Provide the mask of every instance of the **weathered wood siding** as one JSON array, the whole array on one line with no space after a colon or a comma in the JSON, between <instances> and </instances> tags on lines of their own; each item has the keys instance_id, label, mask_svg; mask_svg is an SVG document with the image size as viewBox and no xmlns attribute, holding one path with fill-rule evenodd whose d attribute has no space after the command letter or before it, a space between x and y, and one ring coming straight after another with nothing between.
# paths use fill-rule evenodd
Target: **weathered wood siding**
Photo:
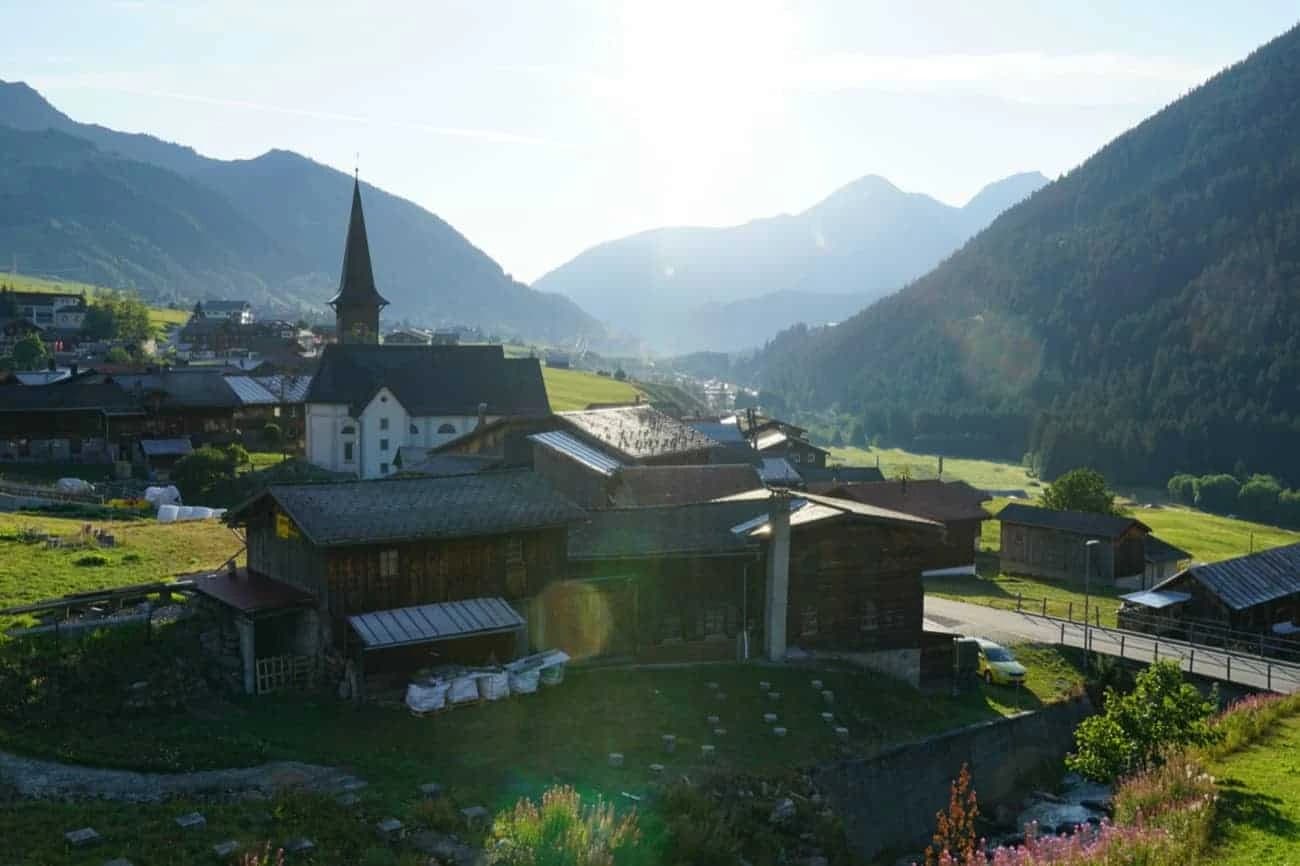
<instances>
[{"instance_id":1,"label":"weathered wood siding","mask_svg":"<svg viewBox=\"0 0 1300 866\"><path fill-rule=\"evenodd\" d=\"M946 533L944 541L930 546L924 566L924 570L954 568L972 565L975 561L977 547L981 532L982 520L954 520L945 523Z\"/></svg>"},{"instance_id":2,"label":"weathered wood siding","mask_svg":"<svg viewBox=\"0 0 1300 866\"><path fill-rule=\"evenodd\" d=\"M919 647L922 633L923 590L920 573L941 536L932 532L839 521L792 529L787 640L791 645L825 649L868 650Z\"/></svg>"},{"instance_id":3,"label":"weathered wood siding","mask_svg":"<svg viewBox=\"0 0 1300 866\"><path fill-rule=\"evenodd\" d=\"M1085 576L1087 535L1062 530L1025 525L1004 521L1000 523L1001 569L1009 573L1083 582ZM1143 574L1145 567L1145 533L1135 525L1117 540L1101 539L1094 551L1092 579L1113 582L1116 578Z\"/></svg>"},{"instance_id":4,"label":"weathered wood siding","mask_svg":"<svg viewBox=\"0 0 1300 866\"><path fill-rule=\"evenodd\" d=\"M246 529L248 567L251 571L295 586L313 593L325 607L329 600L329 590L326 580L326 562L324 553L301 536L284 538L277 535L275 527L275 509L267 503L250 516Z\"/></svg>"},{"instance_id":5,"label":"weathered wood siding","mask_svg":"<svg viewBox=\"0 0 1300 866\"><path fill-rule=\"evenodd\" d=\"M557 491L581 507L591 509L606 508L610 505L609 488L610 478L539 444L534 444L533 457L534 471L551 483Z\"/></svg>"}]
</instances>

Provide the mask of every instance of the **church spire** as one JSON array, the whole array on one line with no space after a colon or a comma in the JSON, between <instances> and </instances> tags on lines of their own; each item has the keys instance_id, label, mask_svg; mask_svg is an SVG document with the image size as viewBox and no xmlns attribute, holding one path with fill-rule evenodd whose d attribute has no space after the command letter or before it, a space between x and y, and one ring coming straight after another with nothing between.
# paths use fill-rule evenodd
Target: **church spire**
<instances>
[{"instance_id":1,"label":"church spire","mask_svg":"<svg viewBox=\"0 0 1300 866\"><path fill-rule=\"evenodd\" d=\"M379 311L389 303L378 293L374 280L358 179L354 179L354 185L351 210L338 292L329 302L336 312L339 341L347 343L377 343Z\"/></svg>"}]
</instances>

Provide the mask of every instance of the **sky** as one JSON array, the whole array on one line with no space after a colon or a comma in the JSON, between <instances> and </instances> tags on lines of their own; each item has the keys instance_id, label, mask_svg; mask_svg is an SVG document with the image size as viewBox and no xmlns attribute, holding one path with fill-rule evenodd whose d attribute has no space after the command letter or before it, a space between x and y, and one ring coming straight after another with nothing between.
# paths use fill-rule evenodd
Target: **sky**
<instances>
[{"instance_id":1,"label":"sky","mask_svg":"<svg viewBox=\"0 0 1300 866\"><path fill-rule=\"evenodd\" d=\"M529 282L596 243L660 225L726 225L806 208L863 174L883 175L902 188L960 206L987 183L1016 172L1037 170L1054 178L1080 163L1107 141L1297 22L1295 2L971 2L708 0L494 0L174 2L163 0L0 0L0 30L8 34L0 79L27 81L73 119L174 140L220 159L252 158L272 148L289 149L349 172L437 213L519 278Z\"/></svg>"}]
</instances>

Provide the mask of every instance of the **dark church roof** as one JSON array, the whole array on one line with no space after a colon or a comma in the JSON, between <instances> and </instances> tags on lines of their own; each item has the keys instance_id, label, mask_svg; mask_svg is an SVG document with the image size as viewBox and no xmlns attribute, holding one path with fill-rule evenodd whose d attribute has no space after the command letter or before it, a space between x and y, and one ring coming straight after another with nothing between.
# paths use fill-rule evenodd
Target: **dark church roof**
<instances>
[{"instance_id":1,"label":"dark church roof","mask_svg":"<svg viewBox=\"0 0 1300 866\"><path fill-rule=\"evenodd\" d=\"M317 372L306 395L306 403L348 404L354 417L360 413L382 387L388 388L411 416L422 417L439 415L476 416L481 404L486 404L488 415L548 415L550 408L538 360L534 358L506 358L501 345L435 346L387 346L363 344L331 344L324 348Z\"/></svg>"},{"instance_id":2,"label":"dark church roof","mask_svg":"<svg viewBox=\"0 0 1300 866\"><path fill-rule=\"evenodd\" d=\"M358 181L354 181L353 198L338 293L328 302L332 306L377 305L381 307L389 303L379 293L375 285Z\"/></svg>"}]
</instances>

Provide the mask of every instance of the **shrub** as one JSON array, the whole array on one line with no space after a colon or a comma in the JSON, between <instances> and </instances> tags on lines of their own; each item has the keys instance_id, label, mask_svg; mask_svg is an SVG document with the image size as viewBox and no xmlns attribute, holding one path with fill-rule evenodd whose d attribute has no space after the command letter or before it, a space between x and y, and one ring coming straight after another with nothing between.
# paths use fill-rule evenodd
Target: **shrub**
<instances>
[{"instance_id":1,"label":"shrub","mask_svg":"<svg viewBox=\"0 0 1300 866\"><path fill-rule=\"evenodd\" d=\"M264 441L269 448L278 448L282 441L282 431L279 425L273 422L269 422L263 427L262 436Z\"/></svg>"},{"instance_id":2,"label":"shrub","mask_svg":"<svg viewBox=\"0 0 1300 866\"><path fill-rule=\"evenodd\" d=\"M170 480L178 487L184 502L191 503L205 499L217 483L233 474L234 467L229 453L206 445L177 461L170 474Z\"/></svg>"},{"instance_id":3,"label":"shrub","mask_svg":"<svg viewBox=\"0 0 1300 866\"><path fill-rule=\"evenodd\" d=\"M110 564L110 560L105 556L101 554L86 554L74 560L74 564L79 567L102 567Z\"/></svg>"},{"instance_id":4,"label":"shrub","mask_svg":"<svg viewBox=\"0 0 1300 866\"><path fill-rule=\"evenodd\" d=\"M413 821L431 829L441 832L449 833L457 830L461 824L462 818L451 798L446 796L421 800L412 808Z\"/></svg>"},{"instance_id":5,"label":"shrub","mask_svg":"<svg viewBox=\"0 0 1300 866\"><path fill-rule=\"evenodd\" d=\"M1241 510L1255 520L1266 520L1271 521L1276 518L1278 503L1283 488L1274 476L1257 474L1250 477L1241 487L1238 494L1238 501Z\"/></svg>"},{"instance_id":6,"label":"shrub","mask_svg":"<svg viewBox=\"0 0 1300 866\"><path fill-rule=\"evenodd\" d=\"M1205 746L1217 741L1219 733L1208 724L1215 705L1203 697L1195 687L1183 681L1177 662L1163 661L1152 665L1137 676L1132 693L1122 694L1107 688L1104 713L1082 720L1075 732L1077 751L1066 757L1067 767L1091 779L1106 782L1162 763L1166 752L1190 746Z\"/></svg>"},{"instance_id":7,"label":"shrub","mask_svg":"<svg viewBox=\"0 0 1300 866\"><path fill-rule=\"evenodd\" d=\"M1220 735L1220 741L1210 744L1205 751L1208 758L1217 759L1248 746L1262 738L1275 723L1282 717L1300 713L1300 694L1285 696L1274 694L1257 694L1237 701L1212 720L1211 725Z\"/></svg>"},{"instance_id":8,"label":"shrub","mask_svg":"<svg viewBox=\"0 0 1300 866\"><path fill-rule=\"evenodd\" d=\"M674 863L689 863L695 866L734 866L741 858L744 838L737 822L730 819L716 800L695 786L680 783L673 785L665 792L662 809L667 825L668 844Z\"/></svg>"},{"instance_id":9,"label":"shrub","mask_svg":"<svg viewBox=\"0 0 1300 866\"><path fill-rule=\"evenodd\" d=\"M251 458L248 451L241 444L232 442L223 449L228 456L231 463L235 466L245 465L251 462Z\"/></svg>"},{"instance_id":10,"label":"shrub","mask_svg":"<svg viewBox=\"0 0 1300 866\"><path fill-rule=\"evenodd\" d=\"M1198 481L1196 487L1196 506L1207 511L1226 513L1235 511L1239 497L1240 484L1235 477L1225 474L1203 476Z\"/></svg>"},{"instance_id":11,"label":"shrub","mask_svg":"<svg viewBox=\"0 0 1300 866\"><path fill-rule=\"evenodd\" d=\"M629 861L639 840L637 817L634 811L620 818L616 816L613 807L598 799L594 804L584 805L581 797L571 786L549 788L543 795L540 806L527 798L520 799L512 809L497 815L487 844L486 863L507 866L618 866Z\"/></svg>"},{"instance_id":12,"label":"shrub","mask_svg":"<svg viewBox=\"0 0 1300 866\"><path fill-rule=\"evenodd\" d=\"M946 812L942 811L936 814L936 831L925 853L925 866L939 866L945 856L957 863L971 862L978 849L975 823L979 815L976 794L971 788L971 779L968 766L963 764L958 778L951 783L949 804Z\"/></svg>"}]
</instances>

